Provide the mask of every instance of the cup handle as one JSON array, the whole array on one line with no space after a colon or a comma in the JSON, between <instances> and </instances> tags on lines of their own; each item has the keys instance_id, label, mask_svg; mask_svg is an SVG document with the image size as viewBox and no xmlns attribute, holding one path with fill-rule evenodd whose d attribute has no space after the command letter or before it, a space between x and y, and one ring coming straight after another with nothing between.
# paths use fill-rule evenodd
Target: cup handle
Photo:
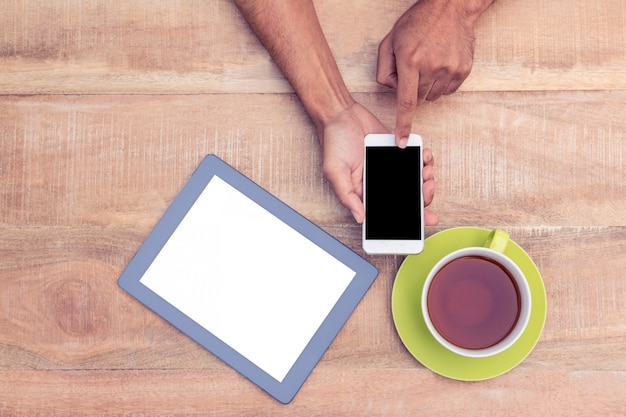
<instances>
[{"instance_id":1,"label":"cup handle","mask_svg":"<svg viewBox=\"0 0 626 417\"><path fill-rule=\"evenodd\" d=\"M489 235L483 246L502 253L505 251L509 241L509 233L501 229L493 229Z\"/></svg>"}]
</instances>

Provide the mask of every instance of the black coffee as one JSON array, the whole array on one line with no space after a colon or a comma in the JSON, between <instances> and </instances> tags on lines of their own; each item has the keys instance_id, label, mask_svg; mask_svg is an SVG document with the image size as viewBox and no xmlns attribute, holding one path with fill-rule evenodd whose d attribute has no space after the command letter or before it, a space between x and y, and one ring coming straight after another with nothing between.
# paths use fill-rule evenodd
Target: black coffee
<instances>
[{"instance_id":1,"label":"black coffee","mask_svg":"<svg viewBox=\"0 0 626 417\"><path fill-rule=\"evenodd\" d=\"M444 266L434 277L427 296L428 311L432 322L439 333L452 344L468 349L483 349L493 346L505 338L515 326L519 317L521 306L519 290L513 277L498 262L478 256L466 256L454 260Z\"/></svg>"}]
</instances>

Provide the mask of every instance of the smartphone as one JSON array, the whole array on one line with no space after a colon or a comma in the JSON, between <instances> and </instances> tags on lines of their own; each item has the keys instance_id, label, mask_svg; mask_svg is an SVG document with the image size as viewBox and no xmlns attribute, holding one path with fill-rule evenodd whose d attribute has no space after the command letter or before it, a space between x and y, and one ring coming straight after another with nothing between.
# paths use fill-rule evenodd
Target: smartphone
<instances>
[{"instance_id":1,"label":"smartphone","mask_svg":"<svg viewBox=\"0 0 626 417\"><path fill-rule=\"evenodd\" d=\"M422 188L422 171L423 167L422 146L422 138L416 134L411 134L406 148L402 149L395 145L395 134L370 134L365 137L365 150L363 184L363 196L365 215L362 227L363 249L367 254L416 254L422 252L424 245L424 208Z\"/></svg>"}]
</instances>

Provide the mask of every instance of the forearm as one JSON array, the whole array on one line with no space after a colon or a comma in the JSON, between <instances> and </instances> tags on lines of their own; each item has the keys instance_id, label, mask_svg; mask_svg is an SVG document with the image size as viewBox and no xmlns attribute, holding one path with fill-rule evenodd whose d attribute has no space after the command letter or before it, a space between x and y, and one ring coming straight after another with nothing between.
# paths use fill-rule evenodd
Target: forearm
<instances>
[{"instance_id":1,"label":"forearm","mask_svg":"<svg viewBox=\"0 0 626 417\"><path fill-rule=\"evenodd\" d=\"M319 23L314 7L311 0L284 1L260 0L235 0L235 3L250 26L271 55L274 61L297 94L316 127L320 127L334 115L353 104L354 102L345 85Z\"/></svg>"}]
</instances>

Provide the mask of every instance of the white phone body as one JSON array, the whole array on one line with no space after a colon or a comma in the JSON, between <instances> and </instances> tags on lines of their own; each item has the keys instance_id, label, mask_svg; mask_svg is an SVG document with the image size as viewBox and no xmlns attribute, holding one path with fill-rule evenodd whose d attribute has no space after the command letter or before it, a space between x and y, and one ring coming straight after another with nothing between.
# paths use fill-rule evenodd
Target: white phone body
<instances>
[{"instance_id":1,"label":"white phone body","mask_svg":"<svg viewBox=\"0 0 626 417\"><path fill-rule=\"evenodd\" d=\"M422 186L423 182L422 173L423 166L422 147L422 138L416 134L411 134L406 148L402 149L395 145L395 134L370 134L365 137L365 149L363 183L363 199L365 210L365 216L362 228L362 243L364 251L369 254L418 254L424 249L424 208Z\"/></svg>"}]
</instances>

